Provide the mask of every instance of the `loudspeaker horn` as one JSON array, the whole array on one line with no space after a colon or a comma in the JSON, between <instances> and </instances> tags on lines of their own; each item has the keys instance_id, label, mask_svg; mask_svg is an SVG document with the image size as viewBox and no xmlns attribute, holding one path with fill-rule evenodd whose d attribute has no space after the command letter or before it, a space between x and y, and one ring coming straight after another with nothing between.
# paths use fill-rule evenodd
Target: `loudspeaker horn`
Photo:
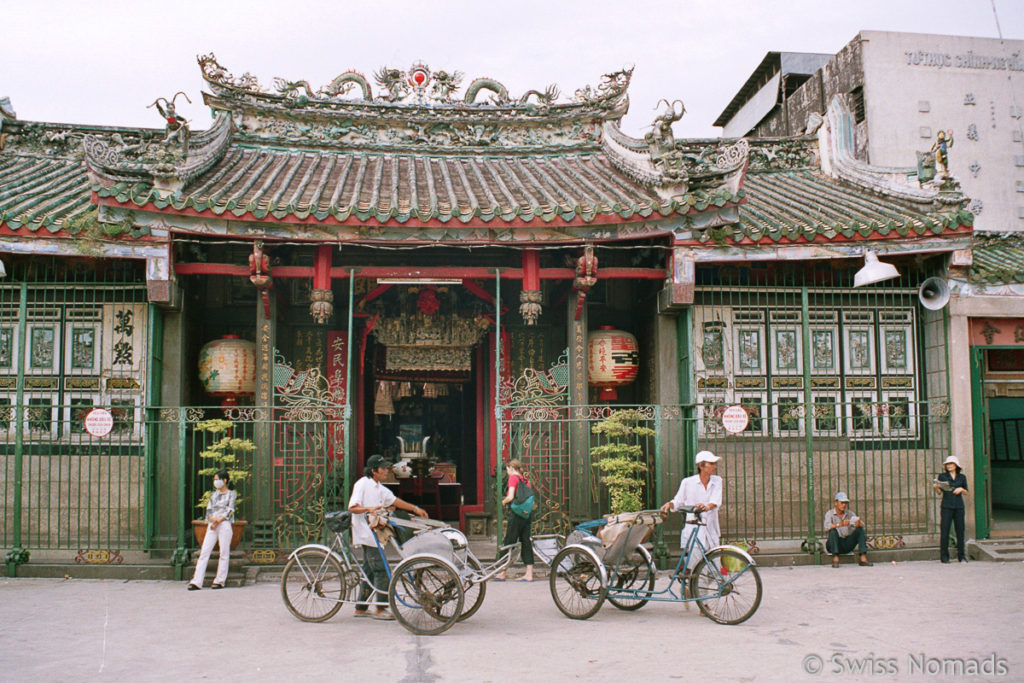
<instances>
[{"instance_id":1,"label":"loudspeaker horn","mask_svg":"<svg viewBox=\"0 0 1024 683\"><path fill-rule=\"evenodd\" d=\"M929 310L940 310L948 303L950 296L950 290L948 284L943 278L935 277L930 277L923 282L919 289L919 300L922 306Z\"/></svg>"}]
</instances>

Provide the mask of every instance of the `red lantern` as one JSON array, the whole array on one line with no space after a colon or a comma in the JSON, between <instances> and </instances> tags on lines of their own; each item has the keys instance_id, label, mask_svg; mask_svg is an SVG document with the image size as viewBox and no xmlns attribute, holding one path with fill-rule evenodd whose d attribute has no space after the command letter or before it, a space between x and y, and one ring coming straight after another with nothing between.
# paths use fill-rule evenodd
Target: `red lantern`
<instances>
[{"instance_id":1,"label":"red lantern","mask_svg":"<svg viewBox=\"0 0 1024 683\"><path fill-rule=\"evenodd\" d=\"M222 338L207 343L199 353L199 379L206 393L222 399L222 405L235 405L239 397L253 395L256 390L256 345L252 342L241 339L236 335L226 335Z\"/></svg>"},{"instance_id":2,"label":"red lantern","mask_svg":"<svg viewBox=\"0 0 1024 683\"><path fill-rule=\"evenodd\" d=\"M601 326L598 331L592 332L588 338L588 379L591 386L601 387L599 399L604 401L617 400L616 387L627 385L636 379L639 369L639 351L636 338L632 334L606 326Z\"/></svg>"}]
</instances>

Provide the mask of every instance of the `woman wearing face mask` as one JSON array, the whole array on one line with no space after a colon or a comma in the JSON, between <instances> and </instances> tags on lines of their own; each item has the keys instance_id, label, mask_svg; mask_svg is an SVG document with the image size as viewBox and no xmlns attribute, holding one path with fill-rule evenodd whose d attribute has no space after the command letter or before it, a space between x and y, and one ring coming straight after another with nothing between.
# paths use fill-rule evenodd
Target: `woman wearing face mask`
<instances>
[{"instance_id":1,"label":"woman wearing face mask","mask_svg":"<svg viewBox=\"0 0 1024 683\"><path fill-rule=\"evenodd\" d=\"M214 490L211 494L206 511L208 527L192 580L188 583L188 590L199 590L204 579L207 565L215 544L219 542L220 552L215 579L210 588L217 589L223 588L228 574L231 541L237 493L229 488L229 473L225 470L219 470L213 477Z\"/></svg>"}]
</instances>

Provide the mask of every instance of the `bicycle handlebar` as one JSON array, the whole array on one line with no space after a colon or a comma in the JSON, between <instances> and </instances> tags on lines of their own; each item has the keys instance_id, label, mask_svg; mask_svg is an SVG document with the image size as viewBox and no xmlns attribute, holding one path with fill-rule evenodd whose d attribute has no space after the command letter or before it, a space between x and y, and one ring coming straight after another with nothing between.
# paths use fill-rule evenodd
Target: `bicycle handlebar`
<instances>
[{"instance_id":1,"label":"bicycle handlebar","mask_svg":"<svg viewBox=\"0 0 1024 683\"><path fill-rule=\"evenodd\" d=\"M695 506L681 506L674 511L686 514L693 514L695 517L695 521L700 522L701 520L701 515L706 511L702 509Z\"/></svg>"}]
</instances>

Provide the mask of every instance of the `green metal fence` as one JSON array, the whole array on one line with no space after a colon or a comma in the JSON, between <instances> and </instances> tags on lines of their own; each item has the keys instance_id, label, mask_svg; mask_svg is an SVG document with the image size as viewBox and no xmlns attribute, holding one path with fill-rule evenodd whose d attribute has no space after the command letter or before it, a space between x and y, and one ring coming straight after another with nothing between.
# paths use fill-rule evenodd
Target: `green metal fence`
<instances>
[{"instance_id":1,"label":"green metal fence","mask_svg":"<svg viewBox=\"0 0 1024 683\"><path fill-rule=\"evenodd\" d=\"M0 503L0 543L10 550L7 557L9 567L26 560L28 548L144 548L147 540L143 506L147 454L142 416L149 389L147 376L151 325L142 266L128 263L84 264L39 259L13 266L9 280L0 286ZM108 418L110 433L100 437L87 429L86 416L96 409Z\"/></svg>"},{"instance_id":2,"label":"green metal fence","mask_svg":"<svg viewBox=\"0 0 1024 683\"><path fill-rule=\"evenodd\" d=\"M582 468L573 467L569 454L574 451L571 434L588 434L584 452L607 441L591 429L615 409L637 410L643 418L639 424L653 428L656 436L636 438L647 467L646 504L654 508L673 497L681 479L694 473L693 447L684 446L690 433L697 435L698 448L711 450L723 458L717 471L724 481L724 502L720 517L724 538L757 547L773 541L803 542L820 538L823 515L836 491L843 490L852 498L855 511L866 519L874 547L899 546L906 535L935 533L938 516L930 484L949 450L949 412L946 400L889 402L860 400L820 403L787 400L760 404L756 410L748 409L748 427L733 435L721 428L722 403L642 406L573 406L526 411L507 418L510 456L523 461L535 479L543 501L537 527L546 532L564 532L572 523L609 512L607 493L592 458L587 457ZM581 489L588 492L586 501L572 501L568 492ZM578 473L585 481L573 482Z\"/></svg>"},{"instance_id":3,"label":"green metal fence","mask_svg":"<svg viewBox=\"0 0 1024 683\"><path fill-rule=\"evenodd\" d=\"M344 507L347 487L344 459L332 455L341 449L335 442L344 435L344 419L320 412L298 415L286 409L191 407L187 408L164 408L154 411L158 417L149 425L155 436L172 445L166 457L179 459L176 470L182 474L178 487L182 493L173 514L179 522L177 546L186 548L192 546L190 521L203 518L205 510L199 503L204 493L212 488L210 470L216 467L214 458L202 456L224 437L250 443L253 448L230 448L238 457L227 469L242 474L232 483L240 496L236 518L247 521L243 545L268 561L278 560L281 552L322 538L323 512ZM211 432L200 428L210 420L230 421L230 428L225 431ZM261 479L255 473L261 471L269 472L269 476Z\"/></svg>"}]
</instances>

